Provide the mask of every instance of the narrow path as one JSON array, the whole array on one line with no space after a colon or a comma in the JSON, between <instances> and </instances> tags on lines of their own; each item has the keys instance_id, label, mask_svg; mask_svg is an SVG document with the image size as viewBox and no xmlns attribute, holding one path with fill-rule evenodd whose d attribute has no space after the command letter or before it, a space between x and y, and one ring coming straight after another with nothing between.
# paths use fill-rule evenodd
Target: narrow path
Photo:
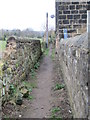
<instances>
[{"instance_id":1,"label":"narrow path","mask_svg":"<svg viewBox=\"0 0 90 120\"><path fill-rule=\"evenodd\" d=\"M50 46L49 55L48 55L44 57L42 62L40 66L40 69L37 74L37 89L36 87L33 91L33 96L34 94L35 98L32 102L29 109L29 106L28 108L24 114L23 117L26 118L45 118L43 117L47 118L50 117L50 111L52 107L51 104L53 97L51 95L51 89L53 81L52 82L53 78L53 63L51 57L52 50L51 47L53 46Z\"/></svg>"},{"instance_id":2,"label":"narrow path","mask_svg":"<svg viewBox=\"0 0 90 120\"><path fill-rule=\"evenodd\" d=\"M32 95L34 99L29 99L23 98L23 103L20 107L19 105L14 106L14 105L9 103L5 106L3 108L5 116L6 115L11 117L9 118L22 118L20 117L25 118L72 118L72 114L69 101L68 98L68 94L66 86L63 88L58 90L54 90L57 84L60 85L65 84L64 82L62 70L60 66L59 59L58 61L58 56L56 53L54 61L52 60L51 56L54 49L52 49L52 44L49 48L49 54L44 56L42 60L40 62L40 66L36 74L37 78L35 79L30 79L31 75L28 76L28 82L32 83L37 87L32 90L31 97Z\"/></svg>"}]
</instances>

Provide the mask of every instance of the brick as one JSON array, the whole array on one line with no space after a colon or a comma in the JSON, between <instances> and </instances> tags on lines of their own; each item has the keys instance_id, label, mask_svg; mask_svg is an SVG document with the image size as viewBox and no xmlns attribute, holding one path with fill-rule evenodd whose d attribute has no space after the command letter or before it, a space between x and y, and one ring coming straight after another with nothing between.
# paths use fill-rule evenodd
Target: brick
<instances>
[{"instance_id":1,"label":"brick","mask_svg":"<svg viewBox=\"0 0 90 120\"><path fill-rule=\"evenodd\" d=\"M80 2L80 4L87 4L87 2Z\"/></svg>"},{"instance_id":2,"label":"brick","mask_svg":"<svg viewBox=\"0 0 90 120\"><path fill-rule=\"evenodd\" d=\"M59 11L59 14L62 14L62 11Z\"/></svg>"},{"instance_id":3,"label":"brick","mask_svg":"<svg viewBox=\"0 0 90 120\"><path fill-rule=\"evenodd\" d=\"M72 28L72 25L66 25L66 28Z\"/></svg>"},{"instance_id":4,"label":"brick","mask_svg":"<svg viewBox=\"0 0 90 120\"><path fill-rule=\"evenodd\" d=\"M90 4L90 0L89 2L86 3L89 4Z\"/></svg>"},{"instance_id":5,"label":"brick","mask_svg":"<svg viewBox=\"0 0 90 120\"><path fill-rule=\"evenodd\" d=\"M71 28L71 25L67 24L64 24L63 28L68 28L66 29Z\"/></svg>"},{"instance_id":6,"label":"brick","mask_svg":"<svg viewBox=\"0 0 90 120\"><path fill-rule=\"evenodd\" d=\"M63 7L65 8L62 10L67 10L68 9L68 5Z\"/></svg>"},{"instance_id":7,"label":"brick","mask_svg":"<svg viewBox=\"0 0 90 120\"><path fill-rule=\"evenodd\" d=\"M63 24L63 21L61 20L57 23L62 24Z\"/></svg>"},{"instance_id":8,"label":"brick","mask_svg":"<svg viewBox=\"0 0 90 120\"><path fill-rule=\"evenodd\" d=\"M63 20L63 24L69 24L69 20Z\"/></svg>"},{"instance_id":9,"label":"brick","mask_svg":"<svg viewBox=\"0 0 90 120\"><path fill-rule=\"evenodd\" d=\"M60 10L64 10L68 9L68 6L58 6L59 11Z\"/></svg>"},{"instance_id":10,"label":"brick","mask_svg":"<svg viewBox=\"0 0 90 120\"><path fill-rule=\"evenodd\" d=\"M63 29L64 27L64 25L59 25L59 29Z\"/></svg>"},{"instance_id":11,"label":"brick","mask_svg":"<svg viewBox=\"0 0 90 120\"><path fill-rule=\"evenodd\" d=\"M90 5L87 5L87 10L90 10Z\"/></svg>"},{"instance_id":12,"label":"brick","mask_svg":"<svg viewBox=\"0 0 90 120\"><path fill-rule=\"evenodd\" d=\"M79 2L72 2L72 4L79 4Z\"/></svg>"},{"instance_id":13,"label":"brick","mask_svg":"<svg viewBox=\"0 0 90 120\"><path fill-rule=\"evenodd\" d=\"M67 19L73 19L73 15L67 15Z\"/></svg>"},{"instance_id":14,"label":"brick","mask_svg":"<svg viewBox=\"0 0 90 120\"><path fill-rule=\"evenodd\" d=\"M83 10L87 10L87 5L83 5Z\"/></svg>"},{"instance_id":15,"label":"brick","mask_svg":"<svg viewBox=\"0 0 90 120\"><path fill-rule=\"evenodd\" d=\"M60 2L60 4L64 5L68 5L72 2Z\"/></svg>"},{"instance_id":16,"label":"brick","mask_svg":"<svg viewBox=\"0 0 90 120\"><path fill-rule=\"evenodd\" d=\"M60 31L58 32L63 33L63 30L61 29L58 30Z\"/></svg>"},{"instance_id":17,"label":"brick","mask_svg":"<svg viewBox=\"0 0 90 120\"><path fill-rule=\"evenodd\" d=\"M79 22L79 20L77 19L73 19L75 20L70 20L70 24L74 23L72 24L78 24Z\"/></svg>"},{"instance_id":18,"label":"brick","mask_svg":"<svg viewBox=\"0 0 90 120\"><path fill-rule=\"evenodd\" d=\"M63 6L58 6L59 11L60 10L63 10Z\"/></svg>"},{"instance_id":19,"label":"brick","mask_svg":"<svg viewBox=\"0 0 90 120\"><path fill-rule=\"evenodd\" d=\"M87 10L80 10L79 13L87 13Z\"/></svg>"},{"instance_id":20,"label":"brick","mask_svg":"<svg viewBox=\"0 0 90 120\"><path fill-rule=\"evenodd\" d=\"M75 5L70 5L70 9L72 10L75 9Z\"/></svg>"},{"instance_id":21,"label":"brick","mask_svg":"<svg viewBox=\"0 0 90 120\"><path fill-rule=\"evenodd\" d=\"M75 10L71 11L71 14L77 14L78 12L78 10Z\"/></svg>"},{"instance_id":22,"label":"brick","mask_svg":"<svg viewBox=\"0 0 90 120\"><path fill-rule=\"evenodd\" d=\"M88 20L84 20L80 19L79 22L80 24L85 23L86 25L87 21Z\"/></svg>"},{"instance_id":23,"label":"brick","mask_svg":"<svg viewBox=\"0 0 90 120\"><path fill-rule=\"evenodd\" d=\"M67 29L68 33L76 32L76 30L74 29L68 29L68 31Z\"/></svg>"},{"instance_id":24,"label":"brick","mask_svg":"<svg viewBox=\"0 0 90 120\"><path fill-rule=\"evenodd\" d=\"M66 19L66 15L61 15L60 14L59 19Z\"/></svg>"},{"instance_id":25,"label":"brick","mask_svg":"<svg viewBox=\"0 0 90 120\"><path fill-rule=\"evenodd\" d=\"M82 19L86 19L87 18L87 14L83 14L82 17Z\"/></svg>"},{"instance_id":26,"label":"brick","mask_svg":"<svg viewBox=\"0 0 90 120\"><path fill-rule=\"evenodd\" d=\"M63 11L63 14L70 14L70 11L66 10L67 11Z\"/></svg>"},{"instance_id":27,"label":"brick","mask_svg":"<svg viewBox=\"0 0 90 120\"><path fill-rule=\"evenodd\" d=\"M74 15L74 19L80 19L80 15Z\"/></svg>"},{"instance_id":28,"label":"brick","mask_svg":"<svg viewBox=\"0 0 90 120\"><path fill-rule=\"evenodd\" d=\"M73 25L74 28L81 28L81 25Z\"/></svg>"},{"instance_id":29,"label":"brick","mask_svg":"<svg viewBox=\"0 0 90 120\"><path fill-rule=\"evenodd\" d=\"M76 9L81 9L82 7L82 5L76 5Z\"/></svg>"}]
</instances>

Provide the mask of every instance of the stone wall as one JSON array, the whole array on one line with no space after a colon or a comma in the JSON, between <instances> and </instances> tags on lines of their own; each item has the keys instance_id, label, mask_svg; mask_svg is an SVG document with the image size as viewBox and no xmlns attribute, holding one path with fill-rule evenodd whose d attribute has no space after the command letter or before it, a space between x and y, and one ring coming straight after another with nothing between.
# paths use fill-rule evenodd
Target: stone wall
<instances>
[{"instance_id":1,"label":"stone wall","mask_svg":"<svg viewBox=\"0 0 90 120\"><path fill-rule=\"evenodd\" d=\"M64 78L68 91L70 97L70 101L74 117L77 118L87 118L88 114L88 56L90 53L90 51L88 49L88 37L87 33L82 34L82 35L63 40L60 41L59 51L58 52L60 64L60 66L62 69Z\"/></svg>"},{"instance_id":2,"label":"stone wall","mask_svg":"<svg viewBox=\"0 0 90 120\"><path fill-rule=\"evenodd\" d=\"M5 97L9 95L8 94L10 84L14 84L15 86L19 85L22 80L26 80L28 73L29 75L30 70L38 60L40 58L41 52L41 45L39 40L35 40L21 39L17 39L17 40L12 37L11 38L7 40L7 44L6 49L3 55L3 60L0 64L0 66L2 70L2 72L0 72L0 97L5 96Z\"/></svg>"},{"instance_id":3,"label":"stone wall","mask_svg":"<svg viewBox=\"0 0 90 120\"><path fill-rule=\"evenodd\" d=\"M68 37L73 35L74 37L76 34L80 34L86 31L85 27L86 29L87 19L87 9L90 10L90 0L56 0L55 5L56 3L55 9L56 7L56 31L57 35L59 32L60 37L63 37L63 29L67 29ZM71 34L72 33L74 34Z\"/></svg>"}]
</instances>

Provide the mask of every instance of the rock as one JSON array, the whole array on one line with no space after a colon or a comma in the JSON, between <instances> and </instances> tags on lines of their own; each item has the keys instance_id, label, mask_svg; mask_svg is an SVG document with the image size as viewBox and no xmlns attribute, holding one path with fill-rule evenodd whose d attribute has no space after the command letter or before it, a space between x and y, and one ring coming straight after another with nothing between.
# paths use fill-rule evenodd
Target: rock
<instances>
[{"instance_id":1,"label":"rock","mask_svg":"<svg viewBox=\"0 0 90 120\"><path fill-rule=\"evenodd\" d=\"M14 100L12 100L8 102L12 104L12 105L16 106L16 104Z\"/></svg>"},{"instance_id":2,"label":"rock","mask_svg":"<svg viewBox=\"0 0 90 120\"><path fill-rule=\"evenodd\" d=\"M16 104L18 105L22 105L23 101L22 98L23 96L20 92L16 97Z\"/></svg>"},{"instance_id":3,"label":"rock","mask_svg":"<svg viewBox=\"0 0 90 120\"><path fill-rule=\"evenodd\" d=\"M11 72L11 68L7 68L7 73L10 74Z\"/></svg>"},{"instance_id":4,"label":"rock","mask_svg":"<svg viewBox=\"0 0 90 120\"><path fill-rule=\"evenodd\" d=\"M5 71L7 69L7 65L5 63L2 68L2 71Z\"/></svg>"},{"instance_id":5,"label":"rock","mask_svg":"<svg viewBox=\"0 0 90 120\"><path fill-rule=\"evenodd\" d=\"M23 98L24 96L25 98L29 96L29 91L25 88L23 88L22 87L21 92L23 94Z\"/></svg>"}]
</instances>

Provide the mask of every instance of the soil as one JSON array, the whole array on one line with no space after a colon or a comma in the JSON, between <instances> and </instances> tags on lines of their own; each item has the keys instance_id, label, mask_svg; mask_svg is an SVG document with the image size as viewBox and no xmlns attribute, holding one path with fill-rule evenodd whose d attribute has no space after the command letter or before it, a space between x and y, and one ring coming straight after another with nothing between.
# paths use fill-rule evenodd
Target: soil
<instances>
[{"instance_id":1,"label":"soil","mask_svg":"<svg viewBox=\"0 0 90 120\"><path fill-rule=\"evenodd\" d=\"M72 118L72 114L68 98L68 94L66 86L63 88L59 90L54 90L56 84L65 84L63 78L62 70L60 69L59 62L57 58L57 53L54 60L51 58L53 46L51 45L50 44L49 50L49 54L44 56L42 60L41 61L40 66L37 72L37 77L34 81L35 82L36 86L33 90L31 94L32 94L33 98L32 100L24 99L23 101L23 105L19 106L14 106L13 104L7 103L3 108L3 115L6 116L4 115L15 118L17 117L24 118L51 118L55 117L64 118ZM33 81L33 80L32 81L29 75L28 77L28 81L31 82ZM59 108L59 110L55 110L58 108ZM55 112L52 112L53 111Z\"/></svg>"}]
</instances>

